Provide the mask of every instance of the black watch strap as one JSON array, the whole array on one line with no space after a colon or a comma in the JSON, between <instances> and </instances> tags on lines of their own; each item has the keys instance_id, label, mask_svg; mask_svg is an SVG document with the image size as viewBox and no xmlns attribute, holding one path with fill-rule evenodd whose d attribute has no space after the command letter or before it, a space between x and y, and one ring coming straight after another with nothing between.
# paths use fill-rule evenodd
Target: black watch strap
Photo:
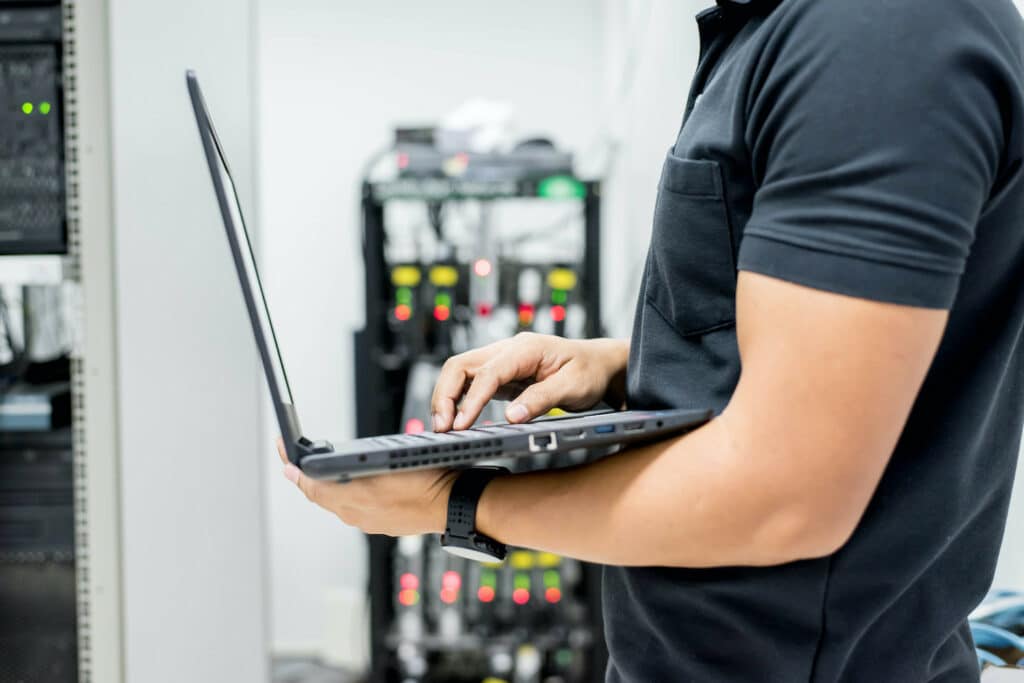
<instances>
[{"instance_id":1,"label":"black watch strap","mask_svg":"<svg viewBox=\"0 0 1024 683\"><path fill-rule=\"evenodd\" d=\"M455 481L449 495L446 531L441 540L442 546L453 553L486 561L501 561L506 553L505 545L476 531L476 516L478 503L485 488L496 477L509 471L504 467L475 467L461 472Z\"/></svg>"}]
</instances>

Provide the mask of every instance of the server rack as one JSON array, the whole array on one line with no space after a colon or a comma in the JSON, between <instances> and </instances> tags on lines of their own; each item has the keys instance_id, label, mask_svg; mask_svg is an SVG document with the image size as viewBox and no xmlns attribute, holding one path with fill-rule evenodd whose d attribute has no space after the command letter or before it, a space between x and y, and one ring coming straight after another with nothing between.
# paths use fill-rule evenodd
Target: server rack
<instances>
[{"instance_id":1,"label":"server rack","mask_svg":"<svg viewBox=\"0 0 1024 683\"><path fill-rule=\"evenodd\" d=\"M409 362L398 362L381 351L391 345L388 319L391 312L387 303L392 286L385 251L386 234L385 207L392 200L417 200L434 203L466 199L486 201L538 198L543 181L537 179L493 182L425 179L399 180L379 182L365 181L362 187L363 252L365 267L365 328L354 335L358 436L365 437L402 431L401 417L410 370ZM371 682L390 683L401 680L396 665L392 633L395 622L395 593L400 587L396 586L394 561L396 541L387 537L368 536L371 655ZM579 288L585 292L586 322L583 336L594 337L601 335L600 242L601 185L599 181L571 179L577 191L567 198L582 202L584 241ZM585 680L597 683L604 680L607 652L603 639L600 588L600 567L582 564L580 596L586 606L592 642L586 645Z\"/></svg>"}]
</instances>

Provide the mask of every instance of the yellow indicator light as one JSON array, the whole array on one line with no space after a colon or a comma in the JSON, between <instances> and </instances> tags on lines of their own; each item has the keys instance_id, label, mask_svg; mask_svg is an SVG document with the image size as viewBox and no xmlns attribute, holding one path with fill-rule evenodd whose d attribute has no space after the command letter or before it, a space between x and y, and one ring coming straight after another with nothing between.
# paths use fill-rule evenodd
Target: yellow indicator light
<instances>
[{"instance_id":1,"label":"yellow indicator light","mask_svg":"<svg viewBox=\"0 0 1024 683\"><path fill-rule=\"evenodd\" d=\"M32 114L34 108L33 104L29 102L23 103L21 108L24 114L28 115Z\"/></svg>"},{"instance_id":2,"label":"yellow indicator light","mask_svg":"<svg viewBox=\"0 0 1024 683\"><path fill-rule=\"evenodd\" d=\"M553 408L548 411L547 416L554 417L561 417L567 415L566 411L562 409L558 408Z\"/></svg>"},{"instance_id":3,"label":"yellow indicator light","mask_svg":"<svg viewBox=\"0 0 1024 683\"><path fill-rule=\"evenodd\" d=\"M508 681L504 679L500 679L495 677L490 677L483 679L482 683L508 683Z\"/></svg>"},{"instance_id":4,"label":"yellow indicator light","mask_svg":"<svg viewBox=\"0 0 1024 683\"><path fill-rule=\"evenodd\" d=\"M435 266L431 268L429 275L430 281L435 287L453 287L458 283L459 275L457 268L450 266Z\"/></svg>"},{"instance_id":5,"label":"yellow indicator light","mask_svg":"<svg viewBox=\"0 0 1024 683\"><path fill-rule=\"evenodd\" d=\"M513 551L509 557L509 563L513 568L522 570L531 569L535 563L534 553L526 551Z\"/></svg>"},{"instance_id":6,"label":"yellow indicator light","mask_svg":"<svg viewBox=\"0 0 1024 683\"><path fill-rule=\"evenodd\" d=\"M397 287L415 287L421 282L421 274L420 269L414 266L398 266L393 268L391 274L392 284Z\"/></svg>"},{"instance_id":7,"label":"yellow indicator light","mask_svg":"<svg viewBox=\"0 0 1024 683\"><path fill-rule=\"evenodd\" d=\"M572 270L561 268L550 270L547 280L549 287L554 290L563 290L567 291L572 290L577 286L577 274Z\"/></svg>"},{"instance_id":8,"label":"yellow indicator light","mask_svg":"<svg viewBox=\"0 0 1024 683\"><path fill-rule=\"evenodd\" d=\"M562 560L561 557L552 553L542 552L537 554L537 564L542 568L551 568L560 566Z\"/></svg>"}]
</instances>

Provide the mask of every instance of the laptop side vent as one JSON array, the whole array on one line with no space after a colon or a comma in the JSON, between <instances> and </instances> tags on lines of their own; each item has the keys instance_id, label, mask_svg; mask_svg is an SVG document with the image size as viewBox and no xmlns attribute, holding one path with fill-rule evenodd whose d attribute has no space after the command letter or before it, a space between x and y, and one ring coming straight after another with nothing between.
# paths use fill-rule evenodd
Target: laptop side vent
<instances>
[{"instance_id":1,"label":"laptop side vent","mask_svg":"<svg viewBox=\"0 0 1024 683\"><path fill-rule=\"evenodd\" d=\"M437 446L427 446L419 448L402 450L394 450L389 453L389 468L393 470L414 467L430 466L449 467L477 460L499 457L502 455L503 439L494 439L470 443L453 443Z\"/></svg>"}]
</instances>

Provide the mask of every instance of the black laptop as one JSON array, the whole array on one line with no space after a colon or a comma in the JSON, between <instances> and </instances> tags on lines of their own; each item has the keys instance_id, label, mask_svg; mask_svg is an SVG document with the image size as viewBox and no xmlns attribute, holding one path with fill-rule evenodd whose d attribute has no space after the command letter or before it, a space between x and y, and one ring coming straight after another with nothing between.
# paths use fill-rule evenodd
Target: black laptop
<instances>
[{"instance_id":1,"label":"black laptop","mask_svg":"<svg viewBox=\"0 0 1024 683\"><path fill-rule=\"evenodd\" d=\"M289 460L313 478L342 480L410 469L464 467L483 462L549 453L613 446L685 432L705 423L712 416L708 410L624 411L537 421L525 424L500 424L444 433L397 434L357 439L338 446L306 438L302 433L232 177L194 72L185 73L188 89L222 217L278 421Z\"/></svg>"}]
</instances>

